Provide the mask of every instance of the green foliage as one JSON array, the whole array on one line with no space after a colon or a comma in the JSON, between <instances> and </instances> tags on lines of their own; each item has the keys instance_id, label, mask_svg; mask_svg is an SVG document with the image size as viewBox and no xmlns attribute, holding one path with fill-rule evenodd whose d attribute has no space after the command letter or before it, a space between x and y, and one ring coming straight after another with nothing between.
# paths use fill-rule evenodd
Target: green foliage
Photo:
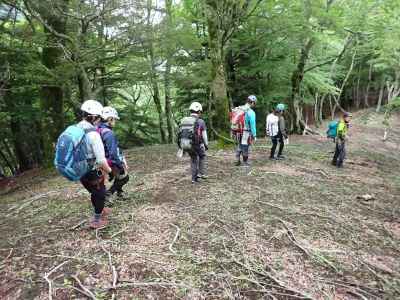
<instances>
[{"instance_id":1,"label":"green foliage","mask_svg":"<svg viewBox=\"0 0 400 300\"><path fill-rule=\"evenodd\" d=\"M373 100L381 84L394 85L400 74L400 55L398 44L400 37L399 4L394 0L376 2L372 0L340 1L257 1L251 0L238 2L193 0L157 2L153 0L127 1L123 0L69 1L32 0L28 1L12 1L15 7L0 3L0 124L4 129L0 135L0 143L6 142L10 147L9 159L18 169L25 158L30 166L43 163L39 159L43 152L51 152L54 138L48 135L61 120L67 125L78 120L80 103L91 97L117 108L122 117L116 129L122 146L127 147L159 142L161 133L159 124L166 124L165 97L169 94L172 110L172 125L176 127L192 101L200 101L205 109L203 116L208 123L217 110L221 116L227 114L226 101L216 103L212 92L225 90L224 85L212 86L216 69L215 54L222 55L218 60L224 70L222 78L226 83L226 95L233 106L241 105L249 94L255 94L259 101L256 109L258 129L263 132L265 115L278 103L285 103L290 108L288 119L292 118L294 75L301 69L297 99L301 108L316 107L326 115L330 107L320 99L340 96L339 103L349 108L354 105L368 88ZM300 69L299 62L307 41L313 41ZM52 87L58 89L62 95L48 97L44 92ZM398 99L386 106L392 111ZM27 140L23 138L27 130L33 131ZM57 111L55 103L61 103L61 109ZM0 166L6 163L0 157ZM345 77L353 64L352 72ZM210 31L210 24L216 27Z\"/></svg>"}]
</instances>

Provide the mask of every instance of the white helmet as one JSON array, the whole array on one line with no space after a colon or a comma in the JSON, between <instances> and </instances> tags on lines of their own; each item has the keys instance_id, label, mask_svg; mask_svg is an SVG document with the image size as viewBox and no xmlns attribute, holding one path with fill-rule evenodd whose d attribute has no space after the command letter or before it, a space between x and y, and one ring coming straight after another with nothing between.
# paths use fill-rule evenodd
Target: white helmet
<instances>
[{"instance_id":1,"label":"white helmet","mask_svg":"<svg viewBox=\"0 0 400 300\"><path fill-rule=\"evenodd\" d=\"M105 121L106 120L109 118L113 118L118 120L120 119L118 115L118 113L114 108L110 106L107 106L103 108L102 115L102 117Z\"/></svg>"},{"instance_id":2,"label":"white helmet","mask_svg":"<svg viewBox=\"0 0 400 300\"><path fill-rule=\"evenodd\" d=\"M256 102L257 100L256 96L254 95L250 95L250 97L249 95L247 99L252 102Z\"/></svg>"},{"instance_id":3,"label":"white helmet","mask_svg":"<svg viewBox=\"0 0 400 300\"><path fill-rule=\"evenodd\" d=\"M102 114L103 107L102 104L95 100L88 100L84 102L81 107L81 110L89 114L90 115L96 115L101 116Z\"/></svg>"},{"instance_id":4,"label":"white helmet","mask_svg":"<svg viewBox=\"0 0 400 300\"><path fill-rule=\"evenodd\" d=\"M190 105L189 109L190 111L201 112L202 110L202 105L198 102L194 102Z\"/></svg>"}]
</instances>

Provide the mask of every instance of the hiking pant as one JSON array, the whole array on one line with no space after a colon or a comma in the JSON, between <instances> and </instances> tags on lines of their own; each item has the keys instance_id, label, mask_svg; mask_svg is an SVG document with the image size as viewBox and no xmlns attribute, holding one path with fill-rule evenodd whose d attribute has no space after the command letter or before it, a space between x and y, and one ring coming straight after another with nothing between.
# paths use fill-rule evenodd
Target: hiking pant
<instances>
[{"instance_id":1,"label":"hiking pant","mask_svg":"<svg viewBox=\"0 0 400 300\"><path fill-rule=\"evenodd\" d=\"M281 156L283 151L284 145L283 135L280 133L279 133L275 136L273 136L271 137L272 145L270 156L270 158L274 158L276 149L278 142L279 142L280 146L279 144L278 156Z\"/></svg>"},{"instance_id":2,"label":"hiking pant","mask_svg":"<svg viewBox=\"0 0 400 300\"><path fill-rule=\"evenodd\" d=\"M206 169L206 153L204 145L200 145L200 146L196 148L191 152L189 152L189 153L191 160L191 171L192 181L196 181L198 175L205 175Z\"/></svg>"},{"instance_id":3,"label":"hiking pant","mask_svg":"<svg viewBox=\"0 0 400 300\"><path fill-rule=\"evenodd\" d=\"M346 158L346 154L345 143L346 142L338 140L336 143L336 146L334 156L332 161L332 165L334 165L338 167L342 167L343 165L344 159Z\"/></svg>"},{"instance_id":4,"label":"hiking pant","mask_svg":"<svg viewBox=\"0 0 400 300\"><path fill-rule=\"evenodd\" d=\"M240 160L240 155L244 156L243 157L243 161L246 162L247 162L249 155L249 149L250 145L246 145L239 143L236 152L236 157L239 162Z\"/></svg>"},{"instance_id":5,"label":"hiking pant","mask_svg":"<svg viewBox=\"0 0 400 300\"><path fill-rule=\"evenodd\" d=\"M242 143L242 135L238 135L235 140L237 144L236 155L237 160L240 161L240 157L242 154L243 158L243 162L247 162L249 155L249 151L250 145L249 143L245 144Z\"/></svg>"},{"instance_id":6,"label":"hiking pant","mask_svg":"<svg viewBox=\"0 0 400 300\"><path fill-rule=\"evenodd\" d=\"M129 182L129 175L124 172L126 171L122 168L118 168L117 166L112 166L112 172L114 179L113 183L109 190L109 193L110 191L113 195L116 191L118 194L123 192L122 187Z\"/></svg>"},{"instance_id":7,"label":"hiking pant","mask_svg":"<svg viewBox=\"0 0 400 300\"><path fill-rule=\"evenodd\" d=\"M103 210L105 201L106 190L104 182L104 176L101 172L96 170L92 170L85 175L80 180L82 184L88 191L91 195L91 201L94 208L95 214L101 214Z\"/></svg>"}]
</instances>

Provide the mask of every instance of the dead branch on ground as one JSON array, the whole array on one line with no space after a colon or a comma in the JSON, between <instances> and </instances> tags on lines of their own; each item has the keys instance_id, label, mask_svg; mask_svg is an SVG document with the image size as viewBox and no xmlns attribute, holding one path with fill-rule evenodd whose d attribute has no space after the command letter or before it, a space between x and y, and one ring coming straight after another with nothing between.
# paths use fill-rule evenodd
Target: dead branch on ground
<instances>
[{"instance_id":1,"label":"dead branch on ground","mask_svg":"<svg viewBox=\"0 0 400 300\"><path fill-rule=\"evenodd\" d=\"M113 275L112 284L112 288L109 290L113 290L112 297L112 299L115 299L115 290L118 278L118 274L115 267L112 263L112 259L110 251L107 250L104 246L105 245L101 245L102 250L108 255L109 265Z\"/></svg>"},{"instance_id":2,"label":"dead branch on ground","mask_svg":"<svg viewBox=\"0 0 400 300\"><path fill-rule=\"evenodd\" d=\"M170 225L175 227L177 230L174 238L172 242L169 246L169 250L173 253L176 254L176 252L173 248L173 247L179 236L180 232L181 231L179 227L173 224L170 224Z\"/></svg>"},{"instance_id":3,"label":"dead branch on ground","mask_svg":"<svg viewBox=\"0 0 400 300\"><path fill-rule=\"evenodd\" d=\"M67 260L52 269L49 273L45 273L43 278L47 281L49 287L48 292L49 296L49 300L50 300L54 299L51 297L53 296L52 285L53 282L50 278L49 280L49 276L59 269L67 263L70 261L68 260Z\"/></svg>"},{"instance_id":4,"label":"dead branch on ground","mask_svg":"<svg viewBox=\"0 0 400 300\"><path fill-rule=\"evenodd\" d=\"M43 198L47 198L49 196L53 194L60 193L57 191L50 191L45 193L36 195L27 199L22 205L17 208L16 206L13 206L8 209L8 211L11 211L6 217L9 217L14 214L18 214L21 210L28 206L33 202L39 200ZM15 208L15 211L13 213L12 211L14 210Z\"/></svg>"},{"instance_id":5,"label":"dead branch on ground","mask_svg":"<svg viewBox=\"0 0 400 300\"><path fill-rule=\"evenodd\" d=\"M76 275L71 275L71 279L72 277L77 283L82 290L78 289L77 290L82 293L88 297L93 300L97 300L96 296L87 288L84 286Z\"/></svg>"},{"instance_id":6,"label":"dead branch on ground","mask_svg":"<svg viewBox=\"0 0 400 300\"><path fill-rule=\"evenodd\" d=\"M266 278L270 280L279 286L280 288L296 295L298 295L304 299L308 299L313 300L314 298L295 289L291 288L287 286L280 280L271 274L266 272L262 272L254 269L247 265L241 262L237 259L236 258L232 252L228 251L224 243L225 252L230 255L233 262L249 271ZM275 273L277 272L270 267L274 272Z\"/></svg>"},{"instance_id":7,"label":"dead branch on ground","mask_svg":"<svg viewBox=\"0 0 400 300\"><path fill-rule=\"evenodd\" d=\"M80 227L87 222L85 221L87 220L82 220L82 221L75 225L69 228L70 232L71 231L75 230Z\"/></svg>"}]
</instances>

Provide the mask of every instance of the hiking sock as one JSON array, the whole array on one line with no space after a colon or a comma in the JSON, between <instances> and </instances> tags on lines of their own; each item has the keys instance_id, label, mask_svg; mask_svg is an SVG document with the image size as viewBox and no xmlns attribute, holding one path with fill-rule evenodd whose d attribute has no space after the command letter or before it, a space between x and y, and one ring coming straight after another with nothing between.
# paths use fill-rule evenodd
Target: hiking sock
<instances>
[{"instance_id":1,"label":"hiking sock","mask_svg":"<svg viewBox=\"0 0 400 300\"><path fill-rule=\"evenodd\" d=\"M94 216L94 220L95 222L99 222L101 218L101 212L100 214L96 214L95 212Z\"/></svg>"}]
</instances>

